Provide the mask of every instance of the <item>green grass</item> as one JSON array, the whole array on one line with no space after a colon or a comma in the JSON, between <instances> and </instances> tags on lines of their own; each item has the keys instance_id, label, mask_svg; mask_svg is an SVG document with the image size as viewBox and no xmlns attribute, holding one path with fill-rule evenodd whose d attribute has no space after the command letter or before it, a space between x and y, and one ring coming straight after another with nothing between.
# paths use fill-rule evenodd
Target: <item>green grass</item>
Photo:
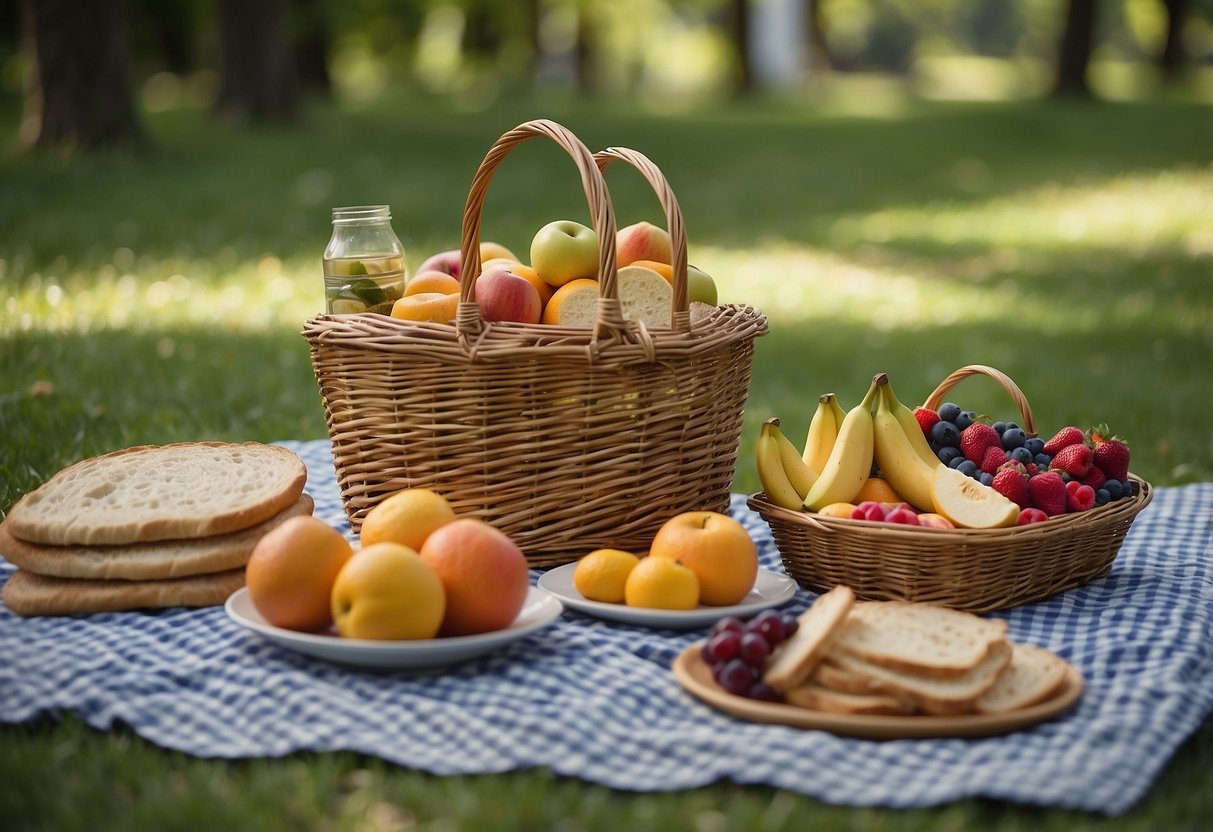
<instances>
[{"instance_id":1,"label":"green grass","mask_svg":"<svg viewBox=\"0 0 1213 832\"><path fill-rule=\"evenodd\" d=\"M760 420L777 414L794 437L805 429L818 393L833 389L853 404L876 371L888 371L902 400L921 401L948 372L967 363L992 363L1018 380L1042 431L1106 421L1133 446L1133 470L1158 486L1213 479L1213 394L1213 108L1187 103L964 105L902 101L887 111L857 116L823 107L759 104L665 115L609 103L510 101L473 113L402 97L365 109L313 108L304 130L239 132L210 125L197 110L167 111L151 122L160 150L151 158L0 155L0 426L0 512L61 467L82 457L133 444L192 439L263 440L324 438L323 416L299 325L323 305L319 262L333 205L386 201L414 265L431 252L456 245L465 195L476 165L497 135L526 118L544 114L567 124L594 149L616 143L641 149L662 166L678 194L689 228L691 260L718 277L723 301L753 303L768 312L773 331L758 343L735 490L757 490L750 453ZM722 784L684 794L630 795L537 772L440 779L347 754L236 762L198 760L158 749L121 729L98 733L69 717L0 729L0 814L24 828L454 828L679 829L1195 828L1213 817L1213 724L1208 723L1182 748L1146 799L1120 820L974 800L927 811L851 810L772 790ZM531 142L511 153L494 180L485 209L484 234L525 254L533 230L552 218L588 218L573 168L554 146ZM640 177L617 166L608 175L620 224L661 217ZM976 378L956 388L955 399L991 416L1012 417L1010 399L993 384ZM0 101L0 129L12 133L18 109Z\"/></svg>"}]
</instances>

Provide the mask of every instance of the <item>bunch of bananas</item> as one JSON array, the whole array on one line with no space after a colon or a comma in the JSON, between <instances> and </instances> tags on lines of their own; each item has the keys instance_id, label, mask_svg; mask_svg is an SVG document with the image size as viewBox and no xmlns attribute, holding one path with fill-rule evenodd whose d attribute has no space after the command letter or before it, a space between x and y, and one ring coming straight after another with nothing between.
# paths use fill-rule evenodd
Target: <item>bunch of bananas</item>
<instances>
[{"instance_id":1,"label":"bunch of bananas","mask_svg":"<svg viewBox=\"0 0 1213 832\"><path fill-rule=\"evenodd\" d=\"M810 423L803 453L780 430L778 417L765 420L755 446L757 468L764 492L772 502L786 509L816 511L832 503L853 501L876 464L882 476L904 501L923 511L933 511L932 484L935 468L941 464L928 443L912 410L897 399L884 372L876 375L862 402L845 412L832 392L822 395Z\"/></svg>"}]
</instances>

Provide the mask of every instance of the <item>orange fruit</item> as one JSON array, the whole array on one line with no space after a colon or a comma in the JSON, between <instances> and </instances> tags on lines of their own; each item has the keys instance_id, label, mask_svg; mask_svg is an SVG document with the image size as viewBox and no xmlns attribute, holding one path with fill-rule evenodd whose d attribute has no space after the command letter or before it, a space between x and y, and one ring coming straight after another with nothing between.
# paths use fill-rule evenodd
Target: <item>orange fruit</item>
<instances>
[{"instance_id":1,"label":"orange fruit","mask_svg":"<svg viewBox=\"0 0 1213 832\"><path fill-rule=\"evenodd\" d=\"M477 519L462 518L443 525L428 536L420 552L421 557L435 570L446 592L446 609L440 632L444 635L467 635L503 629L511 624L523 607L529 588L529 568L525 556L508 536L487 523Z\"/></svg>"},{"instance_id":2,"label":"orange fruit","mask_svg":"<svg viewBox=\"0 0 1213 832\"><path fill-rule=\"evenodd\" d=\"M668 283L673 284L673 269L672 265L652 260L637 260L628 265L645 267L660 274Z\"/></svg>"},{"instance_id":3,"label":"orange fruit","mask_svg":"<svg viewBox=\"0 0 1213 832\"><path fill-rule=\"evenodd\" d=\"M700 592L699 579L691 569L675 560L650 556L639 560L627 575L625 586L625 602L628 606L676 610L691 610L698 605Z\"/></svg>"},{"instance_id":4,"label":"orange fruit","mask_svg":"<svg viewBox=\"0 0 1213 832\"><path fill-rule=\"evenodd\" d=\"M597 281L589 278L578 278L565 283L554 292L545 305L542 318L542 323L556 325L585 325L586 321L596 320L599 286Z\"/></svg>"},{"instance_id":5,"label":"orange fruit","mask_svg":"<svg viewBox=\"0 0 1213 832\"><path fill-rule=\"evenodd\" d=\"M459 293L444 294L436 292L423 292L402 297L394 303L391 314L392 317L406 320L419 321L448 322L454 321L459 300Z\"/></svg>"},{"instance_id":6,"label":"orange fruit","mask_svg":"<svg viewBox=\"0 0 1213 832\"><path fill-rule=\"evenodd\" d=\"M574 586L581 595L589 600L611 603L623 603L625 596L625 585L629 574L639 562L639 558L634 554L618 549L603 548L594 551L584 556L578 561L574 571Z\"/></svg>"},{"instance_id":7,"label":"orange fruit","mask_svg":"<svg viewBox=\"0 0 1213 832\"><path fill-rule=\"evenodd\" d=\"M858 493L852 502L858 504L867 501L886 503L898 503L904 501L886 480L879 477L870 477L865 480Z\"/></svg>"},{"instance_id":8,"label":"orange fruit","mask_svg":"<svg viewBox=\"0 0 1213 832\"><path fill-rule=\"evenodd\" d=\"M460 282L455 278L448 274L434 270L430 270L414 275L406 284L403 295L410 296L421 293L458 294L460 290Z\"/></svg>"},{"instance_id":9,"label":"orange fruit","mask_svg":"<svg viewBox=\"0 0 1213 832\"><path fill-rule=\"evenodd\" d=\"M956 526L964 528L998 528L1014 525L1018 518L1020 509L1018 505L997 491L953 469L941 465L936 468L932 485L932 497L937 513L942 515Z\"/></svg>"},{"instance_id":10,"label":"orange fruit","mask_svg":"<svg viewBox=\"0 0 1213 832\"><path fill-rule=\"evenodd\" d=\"M731 517L716 512L698 511L680 514L670 519L659 529L650 546L650 556L677 561L691 569L698 579L701 603L714 606L732 605L741 601L753 588L758 568L757 548L743 526Z\"/></svg>"},{"instance_id":11,"label":"orange fruit","mask_svg":"<svg viewBox=\"0 0 1213 832\"><path fill-rule=\"evenodd\" d=\"M360 540L362 547L366 548L380 542L395 542L419 552L427 537L435 530L457 518L446 499L432 490L422 488L412 488L396 492L375 505L366 515L360 529Z\"/></svg>"},{"instance_id":12,"label":"orange fruit","mask_svg":"<svg viewBox=\"0 0 1213 832\"><path fill-rule=\"evenodd\" d=\"M334 582L330 599L332 616L340 635L347 638L382 640L412 640L433 638L437 634L445 613L445 591L436 573L413 549L396 543L382 542L360 550L343 565Z\"/></svg>"},{"instance_id":13,"label":"orange fruit","mask_svg":"<svg viewBox=\"0 0 1213 832\"><path fill-rule=\"evenodd\" d=\"M272 625L293 630L313 632L325 629L332 623L330 600L332 587L340 570L353 554L350 544L339 532L321 520L310 515L293 517L263 536L250 555L246 569L246 583L251 601L261 616Z\"/></svg>"},{"instance_id":14,"label":"orange fruit","mask_svg":"<svg viewBox=\"0 0 1213 832\"><path fill-rule=\"evenodd\" d=\"M837 502L826 505L819 510L817 514L835 518L850 519L852 512L856 507L856 503L846 502Z\"/></svg>"},{"instance_id":15,"label":"orange fruit","mask_svg":"<svg viewBox=\"0 0 1213 832\"><path fill-rule=\"evenodd\" d=\"M496 259L506 259L517 262L517 257L510 249L499 243L492 241L482 241L479 246L480 258L482 263Z\"/></svg>"}]
</instances>

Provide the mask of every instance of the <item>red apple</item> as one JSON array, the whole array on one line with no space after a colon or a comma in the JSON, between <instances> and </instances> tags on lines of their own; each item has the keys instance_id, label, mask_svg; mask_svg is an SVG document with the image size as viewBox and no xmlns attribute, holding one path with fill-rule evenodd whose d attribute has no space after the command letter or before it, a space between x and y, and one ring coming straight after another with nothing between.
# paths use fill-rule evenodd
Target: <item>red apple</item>
<instances>
[{"instance_id":1,"label":"red apple","mask_svg":"<svg viewBox=\"0 0 1213 832\"><path fill-rule=\"evenodd\" d=\"M535 287L525 278L514 273L507 268L496 266L477 277L473 289L474 300L480 305L482 319L488 322L502 322L539 323L542 312L542 301Z\"/></svg>"},{"instance_id":2,"label":"red apple","mask_svg":"<svg viewBox=\"0 0 1213 832\"><path fill-rule=\"evenodd\" d=\"M529 567L525 556L511 538L487 523L473 518L459 518L442 526L427 536L419 555L437 574L445 590L446 606L439 634L445 636L469 635L503 629L511 624L523 608L529 589Z\"/></svg>"},{"instance_id":3,"label":"red apple","mask_svg":"<svg viewBox=\"0 0 1213 832\"><path fill-rule=\"evenodd\" d=\"M422 262L417 270L418 274L427 271L437 271L450 275L456 279L460 278L461 258L460 251L456 249L441 252L433 255Z\"/></svg>"},{"instance_id":4,"label":"red apple","mask_svg":"<svg viewBox=\"0 0 1213 832\"><path fill-rule=\"evenodd\" d=\"M639 260L648 260L668 264L672 262L672 244L668 232L648 222L639 222L618 230L616 247L617 265L621 267Z\"/></svg>"},{"instance_id":5,"label":"red apple","mask_svg":"<svg viewBox=\"0 0 1213 832\"><path fill-rule=\"evenodd\" d=\"M917 513L905 506L898 506L886 514L885 521L891 523L915 526L921 525Z\"/></svg>"}]
</instances>

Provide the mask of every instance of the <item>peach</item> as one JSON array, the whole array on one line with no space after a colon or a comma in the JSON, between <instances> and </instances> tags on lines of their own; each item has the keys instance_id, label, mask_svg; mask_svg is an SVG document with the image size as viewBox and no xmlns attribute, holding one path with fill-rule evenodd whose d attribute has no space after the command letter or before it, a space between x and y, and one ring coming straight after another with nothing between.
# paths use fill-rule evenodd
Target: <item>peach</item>
<instances>
[{"instance_id":1,"label":"peach","mask_svg":"<svg viewBox=\"0 0 1213 832\"><path fill-rule=\"evenodd\" d=\"M816 514L835 518L850 519L854 510L856 509L856 505L848 502L838 502L826 505L819 510Z\"/></svg>"},{"instance_id":2,"label":"peach","mask_svg":"<svg viewBox=\"0 0 1213 832\"><path fill-rule=\"evenodd\" d=\"M538 292L528 280L507 269L498 267L481 274L476 279L473 289L474 298L480 307L482 319L489 322L500 322L539 323L542 313L542 303Z\"/></svg>"},{"instance_id":3,"label":"peach","mask_svg":"<svg viewBox=\"0 0 1213 832\"><path fill-rule=\"evenodd\" d=\"M459 281L449 274L434 270L420 271L410 278L405 287L404 296L409 296L425 292L445 294L458 293L460 289Z\"/></svg>"},{"instance_id":4,"label":"peach","mask_svg":"<svg viewBox=\"0 0 1213 832\"><path fill-rule=\"evenodd\" d=\"M931 512L925 512L918 515L919 526L942 529L951 529L956 527L951 521L939 514Z\"/></svg>"},{"instance_id":5,"label":"peach","mask_svg":"<svg viewBox=\"0 0 1213 832\"><path fill-rule=\"evenodd\" d=\"M417 274L428 271L436 271L447 274L458 280L460 276L461 260L459 249L440 252L431 256L422 262L418 268Z\"/></svg>"},{"instance_id":6,"label":"peach","mask_svg":"<svg viewBox=\"0 0 1213 832\"><path fill-rule=\"evenodd\" d=\"M394 303L391 314L392 317L406 320L419 321L448 322L454 321L460 296L456 293L444 294L433 292L423 292L416 294L402 297Z\"/></svg>"},{"instance_id":7,"label":"peach","mask_svg":"<svg viewBox=\"0 0 1213 832\"><path fill-rule=\"evenodd\" d=\"M445 590L445 612L439 633L445 636L469 635L504 629L512 623L522 609L529 589L529 568L525 556L511 538L486 522L472 518L461 518L439 527L427 537L420 552L420 557L434 569Z\"/></svg>"},{"instance_id":8,"label":"peach","mask_svg":"<svg viewBox=\"0 0 1213 832\"><path fill-rule=\"evenodd\" d=\"M618 230L616 246L617 265L621 267L639 260L650 260L662 263L670 263L672 259L672 246L670 237L667 231L648 222L641 221Z\"/></svg>"}]
</instances>

